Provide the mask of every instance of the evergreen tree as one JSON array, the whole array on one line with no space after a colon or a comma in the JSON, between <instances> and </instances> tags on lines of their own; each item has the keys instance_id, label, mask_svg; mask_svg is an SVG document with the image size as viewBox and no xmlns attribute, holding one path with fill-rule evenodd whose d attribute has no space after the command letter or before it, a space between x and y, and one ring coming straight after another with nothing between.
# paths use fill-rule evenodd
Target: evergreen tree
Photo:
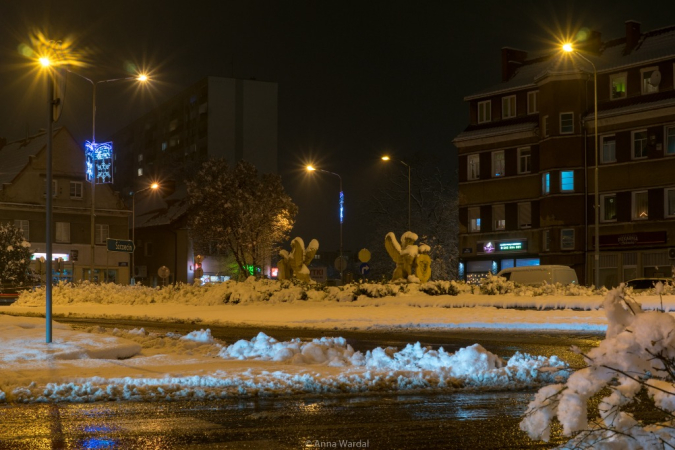
<instances>
[{"instance_id":1,"label":"evergreen tree","mask_svg":"<svg viewBox=\"0 0 675 450\"><path fill-rule=\"evenodd\" d=\"M16 286L26 284L30 281L28 270L29 270L31 254L30 247L30 243L24 239L22 230L11 224L4 224L0 223L0 285L14 285Z\"/></svg>"}]
</instances>

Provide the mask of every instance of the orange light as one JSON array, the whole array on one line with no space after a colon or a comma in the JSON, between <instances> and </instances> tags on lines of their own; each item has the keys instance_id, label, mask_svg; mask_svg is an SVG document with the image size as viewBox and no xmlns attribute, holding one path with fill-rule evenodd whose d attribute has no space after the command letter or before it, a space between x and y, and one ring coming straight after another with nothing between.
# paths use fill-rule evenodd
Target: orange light
<instances>
[{"instance_id":1,"label":"orange light","mask_svg":"<svg viewBox=\"0 0 675 450\"><path fill-rule=\"evenodd\" d=\"M562 47L563 50L568 53L574 51L573 47L571 43L565 43Z\"/></svg>"}]
</instances>

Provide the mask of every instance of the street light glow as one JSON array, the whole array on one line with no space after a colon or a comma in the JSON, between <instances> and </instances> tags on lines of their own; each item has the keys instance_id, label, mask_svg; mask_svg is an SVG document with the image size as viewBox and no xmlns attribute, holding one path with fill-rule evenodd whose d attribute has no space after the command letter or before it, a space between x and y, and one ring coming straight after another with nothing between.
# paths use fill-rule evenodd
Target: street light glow
<instances>
[{"instance_id":1,"label":"street light glow","mask_svg":"<svg viewBox=\"0 0 675 450\"><path fill-rule=\"evenodd\" d=\"M386 156L382 156L381 159L384 161L389 161L390 159L390 157L385 155Z\"/></svg>"},{"instance_id":2,"label":"street light glow","mask_svg":"<svg viewBox=\"0 0 675 450\"><path fill-rule=\"evenodd\" d=\"M152 183L150 187L151 187L151 189L155 190L159 188L159 184L157 182L153 182L155 183Z\"/></svg>"},{"instance_id":3,"label":"street light glow","mask_svg":"<svg viewBox=\"0 0 675 450\"><path fill-rule=\"evenodd\" d=\"M563 50L568 53L574 51L573 47L571 43L565 43L562 47Z\"/></svg>"},{"instance_id":4,"label":"street light glow","mask_svg":"<svg viewBox=\"0 0 675 450\"><path fill-rule=\"evenodd\" d=\"M306 168L309 171L315 171L316 169L311 165L307 165Z\"/></svg>"},{"instance_id":5,"label":"street light glow","mask_svg":"<svg viewBox=\"0 0 675 450\"><path fill-rule=\"evenodd\" d=\"M40 57L39 60L40 64L44 67L49 67L50 65L50 61L48 57Z\"/></svg>"},{"instance_id":6,"label":"street light glow","mask_svg":"<svg viewBox=\"0 0 675 450\"><path fill-rule=\"evenodd\" d=\"M139 81L144 82L148 81L148 76L146 74L142 74L137 77L138 82Z\"/></svg>"}]
</instances>

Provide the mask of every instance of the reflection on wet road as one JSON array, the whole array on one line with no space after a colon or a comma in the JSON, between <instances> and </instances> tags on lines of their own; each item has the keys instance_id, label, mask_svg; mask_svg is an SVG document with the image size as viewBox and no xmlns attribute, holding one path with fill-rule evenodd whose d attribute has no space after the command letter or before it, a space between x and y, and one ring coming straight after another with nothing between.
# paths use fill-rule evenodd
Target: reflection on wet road
<instances>
[{"instance_id":1,"label":"reflection on wet road","mask_svg":"<svg viewBox=\"0 0 675 450\"><path fill-rule=\"evenodd\" d=\"M517 427L530 396L505 392L487 393L483 392L436 395L407 395L287 399L256 399L209 402L61 404L38 404L0 407L0 449L216 449L290 449L335 448L360 448L389 449L459 449L550 448L556 443L531 442Z\"/></svg>"}]
</instances>

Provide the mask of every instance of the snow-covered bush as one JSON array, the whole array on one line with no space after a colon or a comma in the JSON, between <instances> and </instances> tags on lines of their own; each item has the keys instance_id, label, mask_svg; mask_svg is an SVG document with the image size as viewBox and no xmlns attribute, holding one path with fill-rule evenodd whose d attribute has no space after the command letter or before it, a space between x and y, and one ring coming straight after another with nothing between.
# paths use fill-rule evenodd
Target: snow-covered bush
<instances>
[{"instance_id":1,"label":"snow-covered bush","mask_svg":"<svg viewBox=\"0 0 675 450\"><path fill-rule=\"evenodd\" d=\"M419 291L427 294L432 296L439 295L451 295L455 296L462 292L466 289L466 285L462 286L458 282L452 281L437 280L435 281L431 281L424 283L419 286Z\"/></svg>"},{"instance_id":2,"label":"snow-covered bush","mask_svg":"<svg viewBox=\"0 0 675 450\"><path fill-rule=\"evenodd\" d=\"M31 244L24 239L22 231L11 224L6 224L0 223L0 289L3 284L14 285L22 285L30 281L28 271L31 255L30 248Z\"/></svg>"},{"instance_id":3,"label":"snow-covered bush","mask_svg":"<svg viewBox=\"0 0 675 450\"><path fill-rule=\"evenodd\" d=\"M494 295L505 294L513 292L516 286L514 282L509 281L505 278L489 274L486 278L482 279L480 285L480 293L487 295Z\"/></svg>"},{"instance_id":4,"label":"snow-covered bush","mask_svg":"<svg viewBox=\"0 0 675 450\"><path fill-rule=\"evenodd\" d=\"M608 319L607 338L585 356L588 366L572 374L566 383L548 386L540 390L530 404L520 427L534 439L549 440L552 420L556 419L562 426L564 435L573 437L564 448L628 449L675 448L675 317L658 311L643 312L640 304L618 288L608 293L603 304ZM631 411L638 402L641 410L657 418L650 424L638 421ZM597 394L604 397L596 404L590 399ZM592 414L589 420L589 407Z\"/></svg>"}]
</instances>

